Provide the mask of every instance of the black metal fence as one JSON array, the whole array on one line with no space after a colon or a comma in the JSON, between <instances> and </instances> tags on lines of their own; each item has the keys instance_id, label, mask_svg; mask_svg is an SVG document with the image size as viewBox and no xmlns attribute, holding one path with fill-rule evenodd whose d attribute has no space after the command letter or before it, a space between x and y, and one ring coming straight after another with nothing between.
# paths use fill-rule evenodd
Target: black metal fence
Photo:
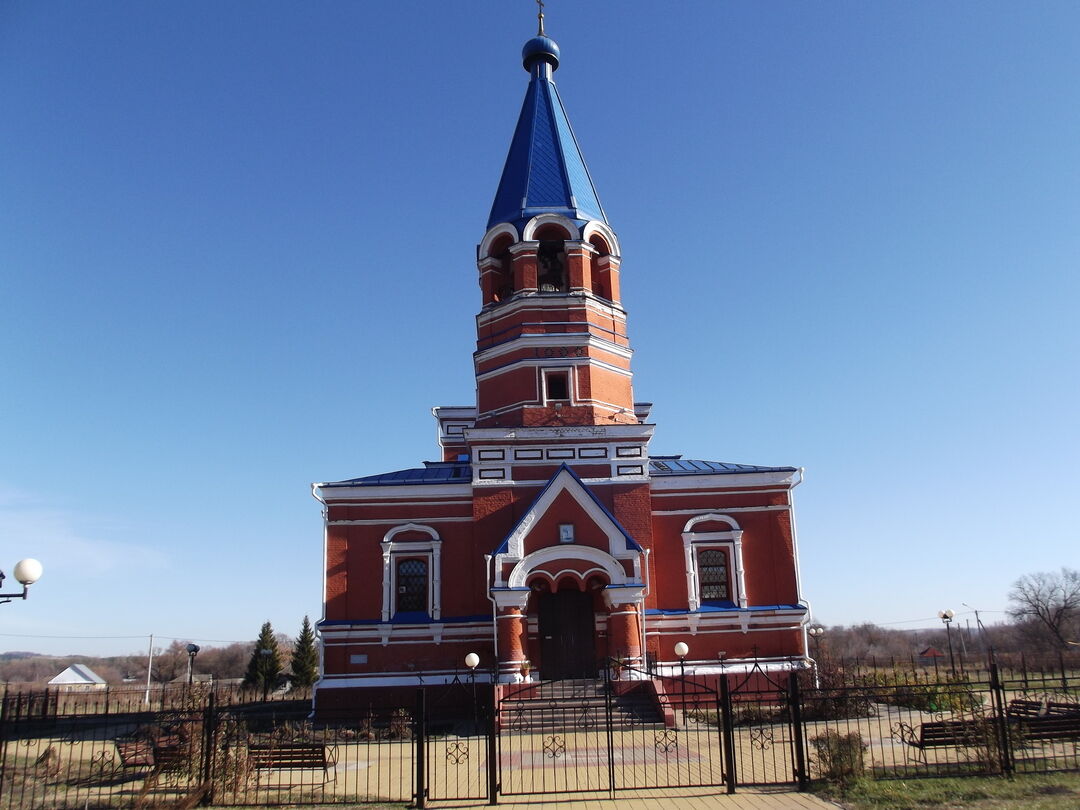
<instances>
[{"instance_id":1,"label":"black metal fence","mask_svg":"<svg viewBox=\"0 0 1080 810\"><path fill-rule=\"evenodd\" d=\"M196 688L180 690L154 704L82 696L78 701L45 693L7 694L0 705L0 808L81 808L146 806L182 801L220 806L334 804L468 800L497 802L499 796L544 793L607 793L643 788L766 785L805 786L809 779L900 778L1080 770L1080 673L1068 667L1011 669L990 663L985 670L933 674L884 666L827 666L783 672L729 668L725 674L677 675L641 671L610 661L596 679L520 683L496 688L470 680L418 691L413 705L355 707L310 718L310 700L261 700Z\"/></svg>"}]
</instances>

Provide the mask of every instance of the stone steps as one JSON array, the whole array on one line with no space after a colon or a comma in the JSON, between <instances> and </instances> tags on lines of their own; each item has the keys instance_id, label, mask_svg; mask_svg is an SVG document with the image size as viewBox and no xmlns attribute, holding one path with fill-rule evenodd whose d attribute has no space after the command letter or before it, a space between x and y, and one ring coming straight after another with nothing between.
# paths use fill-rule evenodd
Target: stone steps
<instances>
[{"instance_id":1,"label":"stone steps","mask_svg":"<svg viewBox=\"0 0 1080 810\"><path fill-rule=\"evenodd\" d=\"M543 682L533 685L518 685L508 694L503 695L500 705L500 726L507 730L564 729L568 731L606 728L609 696L608 688L616 689L614 683L607 688L602 680L573 679L575 680ZM656 707L650 683L640 682L621 694L611 694L611 724L618 729L655 725L662 726L663 720Z\"/></svg>"}]
</instances>

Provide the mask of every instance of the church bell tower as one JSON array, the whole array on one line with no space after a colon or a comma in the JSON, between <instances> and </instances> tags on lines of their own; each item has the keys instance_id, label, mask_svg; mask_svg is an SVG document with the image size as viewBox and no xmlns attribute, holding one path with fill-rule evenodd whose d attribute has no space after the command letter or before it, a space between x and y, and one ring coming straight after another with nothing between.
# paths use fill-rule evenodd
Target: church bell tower
<instances>
[{"instance_id":1,"label":"church bell tower","mask_svg":"<svg viewBox=\"0 0 1080 810\"><path fill-rule=\"evenodd\" d=\"M477 387L476 427L573 426L635 424L626 318L620 299L618 239L609 224L552 77L559 64L559 47L544 31L542 14L538 34L523 47L523 66L531 77L477 258L483 307L477 318L477 349L474 356Z\"/></svg>"}]
</instances>

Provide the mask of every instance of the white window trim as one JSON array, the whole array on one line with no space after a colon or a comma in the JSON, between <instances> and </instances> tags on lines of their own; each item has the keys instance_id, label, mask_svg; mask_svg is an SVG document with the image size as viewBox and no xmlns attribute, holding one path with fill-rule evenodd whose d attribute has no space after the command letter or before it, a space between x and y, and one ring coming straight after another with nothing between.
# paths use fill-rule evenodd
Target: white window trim
<instances>
[{"instance_id":1,"label":"white window trim","mask_svg":"<svg viewBox=\"0 0 1080 810\"><path fill-rule=\"evenodd\" d=\"M566 403L573 404L576 402L575 391L575 380L574 369L571 365L564 367L541 367L542 379L542 389L543 401L545 404L554 403ZM567 388L567 398L554 399L549 396L549 390L548 383L549 377L554 374L565 375Z\"/></svg>"},{"instance_id":2,"label":"white window trim","mask_svg":"<svg viewBox=\"0 0 1080 810\"><path fill-rule=\"evenodd\" d=\"M397 560L401 558L418 558L426 560L428 567L428 580L427 613L434 620L441 619L441 539L432 527L410 523L395 527L385 534L381 544L383 561L382 622L390 621L395 612L397 587ZM429 540L394 540L395 536L405 532L419 532L428 534Z\"/></svg>"},{"instance_id":3,"label":"white window trim","mask_svg":"<svg viewBox=\"0 0 1080 810\"><path fill-rule=\"evenodd\" d=\"M739 608L746 609L748 605L746 593L742 553L742 542L743 532L733 518L713 513L692 518L684 527L682 534L687 583L688 602L690 611L697 612L702 606L699 583L698 552L707 549L719 549L727 552L730 566L734 568L734 573L729 569L729 577L733 591L732 600ZM707 532L697 532L693 531L695 525L703 522L722 522L731 526L731 531Z\"/></svg>"}]
</instances>

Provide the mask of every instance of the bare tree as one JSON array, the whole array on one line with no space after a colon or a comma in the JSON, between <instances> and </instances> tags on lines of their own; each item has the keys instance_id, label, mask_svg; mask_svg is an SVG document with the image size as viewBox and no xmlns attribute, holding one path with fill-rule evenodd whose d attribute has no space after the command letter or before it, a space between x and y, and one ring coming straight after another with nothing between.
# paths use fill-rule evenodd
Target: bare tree
<instances>
[{"instance_id":1,"label":"bare tree","mask_svg":"<svg viewBox=\"0 0 1080 810\"><path fill-rule=\"evenodd\" d=\"M1066 647L1069 636L1080 629L1080 571L1063 567L1059 573L1039 572L1022 576L1014 583L1009 593L1009 613L1016 621L1035 620L1040 623L1057 646Z\"/></svg>"}]
</instances>

